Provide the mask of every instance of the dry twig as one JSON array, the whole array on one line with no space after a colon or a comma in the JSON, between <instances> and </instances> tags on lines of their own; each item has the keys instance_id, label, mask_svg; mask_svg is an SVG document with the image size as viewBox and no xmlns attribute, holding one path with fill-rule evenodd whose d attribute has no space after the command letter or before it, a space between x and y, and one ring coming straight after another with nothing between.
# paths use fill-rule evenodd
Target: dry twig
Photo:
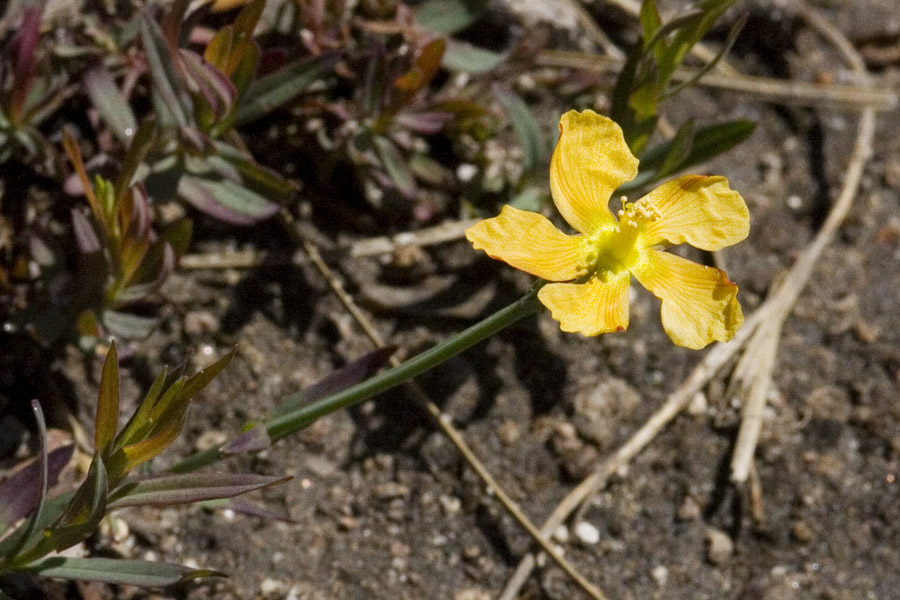
<instances>
[{"instance_id":1,"label":"dry twig","mask_svg":"<svg viewBox=\"0 0 900 600\"><path fill-rule=\"evenodd\" d=\"M859 110L870 107L880 111L894 110L898 105L898 94L892 90L826 83L812 83L800 81L788 81L771 78L745 75L737 73L731 74L708 73L698 80L697 85L754 96L773 102L803 106L827 106ZM570 68L601 73L618 73L624 62L614 58L570 51L544 50L537 57L537 65ZM673 79L677 82L685 81L696 76L697 68L681 67L674 72Z\"/></svg>"},{"instance_id":2,"label":"dry twig","mask_svg":"<svg viewBox=\"0 0 900 600\"><path fill-rule=\"evenodd\" d=\"M749 390L742 412L742 417L731 465L731 480L740 484L747 480L762 424L762 415L774 368L782 324L794 306L800 293L808 282L817 261L848 213L858 190L865 165L871 154L875 130L875 116L873 107L863 110L855 145L848 164L841 191L825 222L816 236L799 257L788 275L777 288L771 299L773 310L772 318L762 324L748 344L747 351L736 369L736 374ZM808 9L801 9L800 13L812 26L833 43L854 71L862 78L866 78L866 69L863 60L847 39L829 23Z\"/></svg>"}]
</instances>

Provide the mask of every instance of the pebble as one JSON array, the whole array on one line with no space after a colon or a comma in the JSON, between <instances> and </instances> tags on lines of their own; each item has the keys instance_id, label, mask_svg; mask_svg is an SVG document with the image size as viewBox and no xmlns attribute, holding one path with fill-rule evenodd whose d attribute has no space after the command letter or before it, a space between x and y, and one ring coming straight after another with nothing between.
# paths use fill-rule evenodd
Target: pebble
<instances>
[{"instance_id":1,"label":"pebble","mask_svg":"<svg viewBox=\"0 0 900 600\"><path fill-rule=\"evenodd\" d=\"M573 423L579 435L603 448L612 444L618 427L640 406L640 396L636 390L622 379L608 376L600 378L597 384L575 395Z\"/></svg>"},{"instance_id":2,"label":"pebble","mask_svg":"<svg viewBox=\"0 0 900 600\"><path fill-rule=\"evenodd\" d=\"M794 539L803 544L809 543L814 537L814 533L811 527L803 521L798 521L793 525L791 533Z\"/></svg>"},{"instance_id":3,"label":"pebble","mask_svg":"<svg viewBox=\"0 0 900 600\"><path fill-rule=\"evenodd\" d=\"M722 565L728 562L733 554L734 546L733 542L729 536L724 532L717 529L711 528L706 531L707 547L707 558L709 562L715 565Z\"/></svg>"},{"instance_id":4,"label":"pebble","mask_svg":"<svg viewBox=\"0 0 900 600\"><path fill-rule=\"evenodd\" d=\"M505 420L497 429L497 433L498 437L503 445L510 446L516 443L521 438L521 431L518 425L513 420Z\"/></svg>"},{"instance_id":5,"label":"pebble","mask_svg":"<svg viewBox=\"0 0 900 600\"><path fill-rule=\"evenodd\" d=\"M481 589L466 589L461 591L454 596L454 600L491 600L491 595Z\"/></svg>"},{"instance_id":6,"label":"pebble","mask_svg":"<svg viewBox=\"0 0 900 600\"><path fill-rule=\"evenodd\" d=\"M185 332L189 335L195 335L211 333L218 331L220 327L218 319L212 312L205 310L195 310L185 314L183 323Z\"/></svg>"},{"instance_id":7,"label":"pebble","mask_svg":"<svg viewBox=\"0 0 900 600\"><path fill-rule=\"evenodd\" d=\"M223 431L211 430L205 432L198 437L194 445L196 451L204 451L225 443L229 439Z\"/></svg>"},{"instance_id":8,"label":"pebble","mask_svg":"<svg viewBox=\"0 0 900 600\"><path fill-rule=\"evenodd\" d=\"M387 482L375 486L373 493L376 498L384 500L403 497L410 495L410 491L407 485L394 482Z\"/></svg>"},{"instance_id":9,"label":"pebble","mask_svg":"<svg viewBox=\"0 0 900 600\"><path fill-rule=\"evenodd\" d=\"M561 544L567 543L569 539L569 532L568 528L564 525L560 525L555 530L552 535L553 539Z\"/></svg>"},{"instance_id":10,"label":"pebble","mask_svg":"<svg viewBox=\"0 0 900 600\"><path fill-rule=\"evenodd\" d=\"M701 516L701 508L698 502L692 496L686 496L683 502L676 512L676 518L680 521L693 521L699 519Z\"/></svg>"},{"instance_id":11,"label":"pebble","mask_svg":"<svg viewBox=\"0 0 900 600\"><path fill-rule=\"evenodd\" d=\"M596 545L600 540L600 531L593 525L585 521L581 521L575 525L573 533L584 545Z\"/></svg>"}]
</instances>

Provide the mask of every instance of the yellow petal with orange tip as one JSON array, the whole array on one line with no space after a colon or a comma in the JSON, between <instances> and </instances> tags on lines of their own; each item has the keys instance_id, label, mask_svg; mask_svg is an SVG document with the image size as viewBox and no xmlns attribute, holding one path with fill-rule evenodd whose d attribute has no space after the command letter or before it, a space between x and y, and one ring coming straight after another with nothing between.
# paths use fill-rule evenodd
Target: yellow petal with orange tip
<instances>
[{"instance_id":1,"label":"yellow petal with orange tip","mask_svg":"<svg viewBox=\"0 0 900 600\"><path fill-rule=\"evenodd\" d=\"M702 250L713 251L735 244L746 238L749 232L749 211L742 197L735 191L729 188L726 178L720 176L708 177L696 175L687 175L668 181L649 193L636 203L636 208L643 208L644 213L655 212L657 216L653 221L646 221L647 226L640 239L645 246L687 243Z\"/></svg>"},{"instance_id":2,"label":"yellow petal with orange tip","mask_svg":"<svg viewBox=\"0 0 900 600\"><path fill-rule=\"evenodd\" d=\"M553 283L543 286L538 293L538 298L551 312L552 317L558 321L562 331L580 333L591 336L627 329L629 322L628 296L630 275L626 269L616 274L611 274L607 281L603 281L597 276L592 276L586 283Z\"/></svg>"},{"instance_id":3,"label":"yellow petal with orange tip","mask_svg":"<svg viewBox=\"0 0 900 600\"><path fill-rule=\"evenodd\" d=\"M630 267L632 273L645 288L662 300L661 313L663 327L674 343L687 348L700 349L714 341L729 341L744 322L743 315L736 297L738 288L722 270L701 265L667 252L648 250L642 253L640 260Z\"/></svg>"},{"instance_id":4,"label":"yellow petal with orange tip","mask_svg":"<svg viewBox=\"0 0 900 600\"><path fill-rule=\"evenodd\" d=\"M501 260L514 267L549 281L568 281L584 274L580 236L572 236L562 233L544 216L534 212L525 211L506 205L498 216L478 223L466 230L466 237L473 245L476 250L483 250L493 258Z\"/></svg>"},{"instance_id":5,"label":"yellow petal with orange tip","mask_svg":"<svg viewBox=\"0 0 900 600\"><path fill-rule=\"evenodd\" d=\"M581 112L569 111L562 115L559 123L560 137L551 159L550 172L550 183L553 199L560 213L573 228L582 233L592 233L604 227L614 226L615 221L607 206L614 190L637 175L638 161L631 153L625 141L621 128L615 122L590 110Z\"/></svg>"}]
</instances>

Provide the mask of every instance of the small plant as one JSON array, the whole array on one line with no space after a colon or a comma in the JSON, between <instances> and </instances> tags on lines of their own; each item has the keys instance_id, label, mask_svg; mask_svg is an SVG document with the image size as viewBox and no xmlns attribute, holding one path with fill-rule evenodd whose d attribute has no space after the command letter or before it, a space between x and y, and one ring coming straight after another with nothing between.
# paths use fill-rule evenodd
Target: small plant
<instances>
[{"instance_id":1,"label":"small plant","mask_svg":"<svg viewBox=\"0 0 900 600\"><path fill-rule=\"evenodd\" d=\"M63 557L56 554L87 539L111 511L130 506L184 504L231 497L288 480L284 478L248 474L204 473L189 475L130 475L134 470L159 454L177 438L185 424L191 399L225 368L233 356L233 352L191 377L181 377L168 384L165 370L158 376L136 411L123 428L119 429L119 380L116 348L114 344L109 349L102 372L95 419L94 454L86 479L75 491L47 499L47 490L71 457L73 446L66 446L47 454L46 434L39 402L32 402L41 442L41 455L0 486L0 573L23 573L66 579L86 579L146 586L166 585L187 579L221 574L217 572L138 560Z\"/></svg>"},{"instance_id":2,"label":"small plant","mask_svg":"<svg viewBox=\"0 0 900 600\"><path fill-rule=\"evenodd\" d=\"M0 57L0 164L9 161L14 155L23 154L26 161L42 162L55 157L52 147L39 128L61 105L69 93L64 73L54 76L51 71L47 54L39 49L41 17L43 12L43 3L37 3L24 9L20 26Z\"/></svg>"}]
</instances>

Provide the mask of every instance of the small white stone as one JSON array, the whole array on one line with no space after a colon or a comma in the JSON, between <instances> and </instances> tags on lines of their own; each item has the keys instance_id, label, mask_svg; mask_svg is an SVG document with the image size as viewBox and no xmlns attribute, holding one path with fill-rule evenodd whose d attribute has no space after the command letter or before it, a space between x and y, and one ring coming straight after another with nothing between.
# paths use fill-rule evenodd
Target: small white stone
<instances>
[{"instance_id":1,"label":"small white stone","mask_svg":"<svg viewBox=\"0 0 900 600\"><path fill-rule=\"evenodd\" d=\"M568 528L564 525L560 525L552 534L553 539L562 544L565 544L569 539L569 532Z\"/></svg>"},{"instance_id":2,"label":"small white stone","mask_svg":"<svg viewBox=\"0 0 900 600\"><path fill-rule=\"evenodd\" d=\"M574 532L575 536L583 543L587 545L596 545L600 540L600 532L595 526L585 521L581 521L575 525Z\"/></svg>"},{"instance_id":3,"label":"small white stone","mask_svg":"<svg viewBox=\"0 0 900 600\"><path fill-rule=\"evenodd\" d=\"M458 166L456 171L456 175L459 180L464 183L471 181L476 175L478 170L477 166L469 163L463 163Z\"/></svg>"},{"instance_id":4,"label":"small white stone","mask_svg":"<svg viewBox=\"0 0 900 600\"><path fill-rule=\"evenodd\" d=\"M662 588L666 583L668 575L668 568L662 565L658 565L652 569L651 574L653 578L657 583Z\"/></svg>"},{"instance_id":5,"label":"small white stone","mask_svg":"<svg viewBox=\"0 0 900 600\"><path fill-rule=\"evenodd\" d=\"M798 210L803 207L803 202L800 196L796 195L790 195L787 199L787 204L790 209L794 210Z\"/></svg>"}]
</instances>

